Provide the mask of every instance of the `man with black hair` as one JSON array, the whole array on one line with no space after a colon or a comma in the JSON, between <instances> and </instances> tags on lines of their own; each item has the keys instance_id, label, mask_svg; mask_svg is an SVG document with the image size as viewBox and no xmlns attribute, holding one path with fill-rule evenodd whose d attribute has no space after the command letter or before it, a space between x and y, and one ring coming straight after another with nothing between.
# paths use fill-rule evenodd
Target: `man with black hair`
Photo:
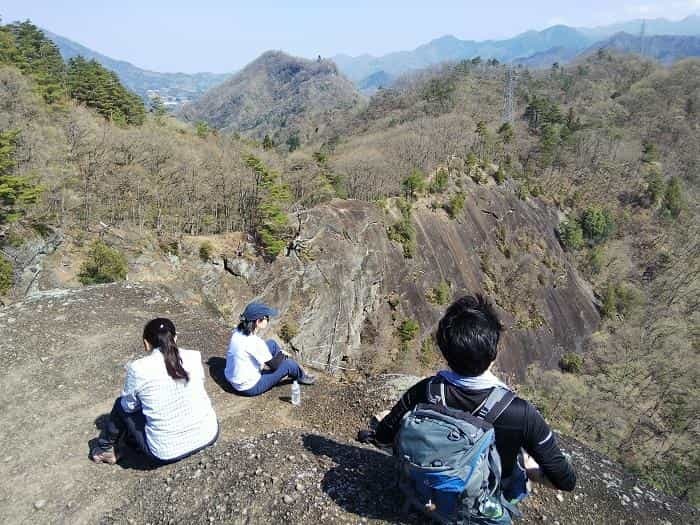
<instances>
[{"instance_id":1,"label":"man with black hair","mask_svg":"<svg viewBox=\"0 0 700 525\"><path fill-rule=\"evenodd\" d=\"M402 417L420 403L428 403L429 383L437 381L444 384L444 401L448 407L471 413L477 413L495 387L507 387L491 373L490 369L497 356L497 349L502 326L491 304L482 295L468 296L456 300L448 309L438 325L436 336L437 343L449 366L449 370L442 370L435 376L422 380L407 391L386 417L381 420L375 430L361 430L358 435L359 441L385 445L392 444L399 429ZM502 469L502 489L506 500L518 502L527 495L526 485L528 478L560 490L570 491L574 489L576 478L574 469L560 450L553 434L542 416L532 404L516 396L510 404L493 423L496 447L500 456Z\"/></svg>"}]
</instances>

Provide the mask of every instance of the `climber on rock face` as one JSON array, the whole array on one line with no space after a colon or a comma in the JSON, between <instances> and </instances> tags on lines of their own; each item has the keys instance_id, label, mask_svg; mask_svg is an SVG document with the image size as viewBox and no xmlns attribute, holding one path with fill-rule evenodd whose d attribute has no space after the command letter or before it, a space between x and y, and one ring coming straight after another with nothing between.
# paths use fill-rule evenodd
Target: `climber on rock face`
<instances>
[{"instance_id":1,"label":"climber on rock face","mask_svg":"<svg viewBox=\"0 0 700 525\"><path fill-rule=\"evenodd\" d=\"M542 416L531 403L518 397L490 371L495 360L502 326L491 304L480 295L461 297L450 306L439 323L436 334L436 341L449 368L421 381L409 389L387 415L380 420L375 430L361 430L357 436L360 441L382 445L397 444L396 437L402 427L402 419L418 405L431 407L438 403L447 410L454 409L470 418L473 414L490 422L494 431L495 443L502 469L500 489L506 503L516 503L527 496L527 484L528 478L567 492L573 490L576 482L576 474L568 460L559 449L555 437ZM502 391L505 399L492 422L486 417L488 400L496 390ZM435 385L439 386L437 396L432 395ZM498 407L498 401L491 408Z\"/></svg>"},{"instance_id":2,"label":"climber on rock face","mask_svg":"<svg viewBox=\"0 0 700 525\"><path fill-rule=\"evenodd\" d=\"M199 351L179 349L176 344L177 338L175 326L168 318L156 318L147 323L143 332L143 343L146 356L128 364L126 379L121 396L117 398L95 446L91 449L90 458L96 463L115 464L119 458L118 446L124 441L132 444L154 462L163 464L175 462L209 446L216 441L219 431L218 422L209 398L204 387L205 376Z\"/></svg>"},{"instance_id":3,"label":"climber on rock face","mask_svg":"<svg viewBox=\"0 0 700 525\"><path fill-rule=\"evenodd\" d=\"M271 339L264 341L258 334L268 326L269 319L277 315L279 311L260 302L249 303L240 317L240 323L232 333L226 357L225 377L238 393L245 396L257 396L277 385L284 377L289 377L305 385L313 385L316 379L304 371L298 363L283 353L277 342Z\"/></svg>"}]
</instances>

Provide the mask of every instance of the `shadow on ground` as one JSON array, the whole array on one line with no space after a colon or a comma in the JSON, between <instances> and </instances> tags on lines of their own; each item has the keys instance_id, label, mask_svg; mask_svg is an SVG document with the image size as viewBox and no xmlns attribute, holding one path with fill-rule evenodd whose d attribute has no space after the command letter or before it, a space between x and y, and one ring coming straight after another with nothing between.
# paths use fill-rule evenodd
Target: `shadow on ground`
<instances>
[{"instance_id":1,"label":"shadow on ground","mask_svg":"<svg viewBox=\"0 0 700 525\"><path fill-rule=\"evenodd\" d=\"M314 454L320 456L326 456L334 462L336 466L331 466L325 474L322 481L322 490L341 507L348 512L371 519L377 519L395 523L420 523L416 514L404 514L402 510L401 497L396 482L396 464L393 457L382 452L341 443L320 435L307 434L302 437L305 448Z\"/></svg>"},{"instance_id":2,"label":"shadow on ground","mask_svg":"<svg viewBox=\"0 0 700 525\"><path fill-rule=\"evenodd\" d=\"M226 379L225 374L226 359L221 357L214 356L209 358L207 361L210 376L215 383L223 390L228 393L236 394L236 391Z\"/></svg>"}]
</instances>

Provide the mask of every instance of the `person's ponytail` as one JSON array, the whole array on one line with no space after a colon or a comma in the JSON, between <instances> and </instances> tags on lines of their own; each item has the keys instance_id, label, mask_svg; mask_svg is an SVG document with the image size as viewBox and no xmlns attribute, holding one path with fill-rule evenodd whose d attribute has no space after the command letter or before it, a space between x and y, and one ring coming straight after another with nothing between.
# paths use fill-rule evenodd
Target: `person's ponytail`
<instances>
[{"instance_id":1,"label":"person's ponytail","mask_svg":"<svg viewBox=\"0 0 700 525\"><path fill-rule=\"evenodd\" d=\"M182 379L189 380L189 375L182 365L182 361L180 355L179 350L175 342L175 338L176 332L174 324L168 318L156 318L151 321L144 327L143 338L152 346L159 349L164 358L165 365L169 376L175 380Z\"/></svg>"}]
</instances>

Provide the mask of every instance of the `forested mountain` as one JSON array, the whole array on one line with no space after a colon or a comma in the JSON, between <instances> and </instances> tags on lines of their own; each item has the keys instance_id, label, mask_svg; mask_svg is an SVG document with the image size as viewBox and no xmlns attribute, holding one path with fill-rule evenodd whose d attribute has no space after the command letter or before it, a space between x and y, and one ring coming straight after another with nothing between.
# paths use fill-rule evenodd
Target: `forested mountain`
<instances>
[{"instance_id":1,"label":"forested mountain","mask_svg":"<svg viewBox=\"0 0 700 525\"><path fill-rule=\"evenodd\" d=\"M84 283L125 276L127 268L148 270L157 254L178 269L182 245L198 246L193 271L205 276L191 286L210 287L214 276L231 276L231 288L247 286L252 274L268 276L252 292L295 302L291 317L308 308L327 321L327 363L349 368L426 371L436 363L431 323L450 299L467 289L489 294L505 317L512 348L532 347L532 353L502 357L502 364L518 366L520 385L558 429L591 445L667 491L697 502L700 458L698 327L700 323L700 180L700 59L684 59L666 68L650 60L602 49L569 65L540 71L518 70L511 118L503 119L506 68L496 61L464 60L400 79L393 88L380 90L365 104L330 61L308 61L268 52L192 109L222 131L180 122L160 112L146 113L142 104L98 64L81 59L64 65L55 46L30 24L0 26L0 290L10 301L19 274L36 263L5 256L30 248L35 239L55 230L69 238L61 258L117 263L85 266ZM218 240L234 234L240 247L209 263L213 247L204 243ZM354 323L330 322L322 300ZM284 331L290 341L310 327L289 325ZM374 350L365 361L357 360L353 344ZM113 246L92 244L116 229ZM118 247L128 247L130 260L119 259ZM567 343L567 323L580 337ZM224 133L237 128L248 137ZM221 306L221 316L237 317ZM382 277L365 283L367 274Z\"/></svg>"},{"instance_id":2,"label":"forested mountain","mask_svg":"<svg viewBox=\"0 0 700 525\"><path fill-rule=\"evenodd\" d=\"M230 74L200 73L189 74L181 73L163 73L141 69L128 62L114 59L94 51L63 36L44 30L45 35L56 44L63 58L67 61L74 57L81 56L86 59L96 61L109 70L117 74L121 82L130 89L146 100L149 91L156 91L162 98L171 97L181 103L196 99L209 89L227 79Z\"/></svg>"},{"instance_id":3,"label":"forested mountain","mask_svg":"<svg viewBox=\"0 0 700 525\"><path fill-rule=\"evenodd\" d=\"M220 86L215 87L195 102L184 107L181 114L190 121L204 121L214 128L226 131L232 131L261 140L266 136L277 145L286 144L291 151L300 145L329 134L336 122L340 122L357 109L361 101L361 97L351 82L339 73L335 64L328 60L309 60L293 57L277 51L268 51Z\"/></svg>"}]
</instances>

